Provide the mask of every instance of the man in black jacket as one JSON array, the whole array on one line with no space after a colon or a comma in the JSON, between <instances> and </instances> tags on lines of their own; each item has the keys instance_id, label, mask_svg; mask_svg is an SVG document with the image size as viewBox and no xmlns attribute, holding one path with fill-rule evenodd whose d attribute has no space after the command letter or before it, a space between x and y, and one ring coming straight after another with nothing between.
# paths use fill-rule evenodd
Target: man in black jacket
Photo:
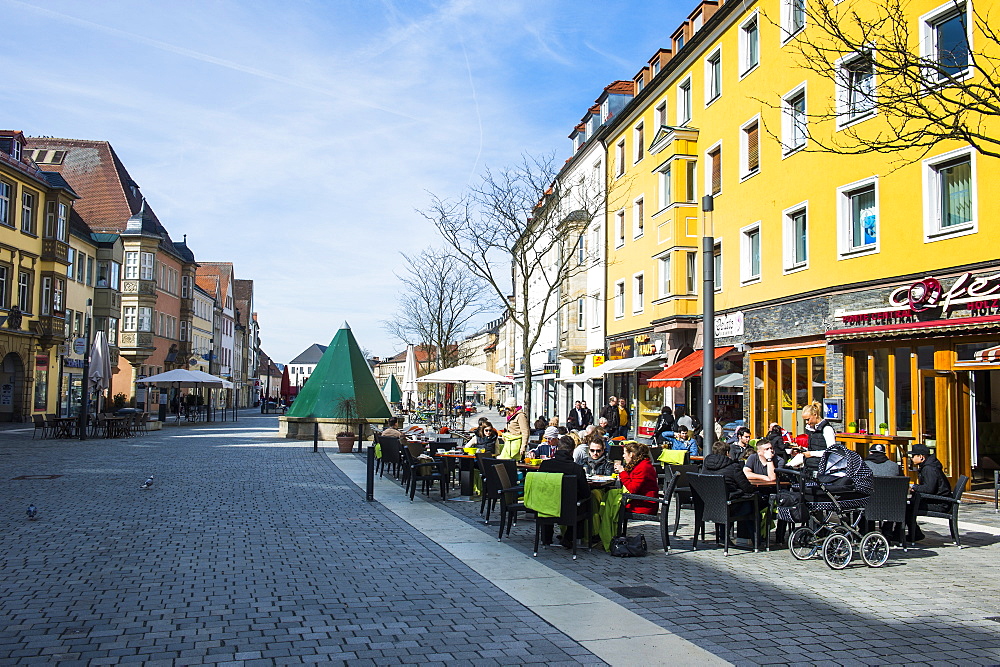
<instances>
[{"instance_id":1,"label":"man in black jacket","mask_svg":"<svg viewBox=\"0 0 1000 667\"><path fill-rule=\"evenodd\" d=\"M944 473L941 463L925 444L917 443L908 451L908 457L918 470L918 483L911 486L913 494L907 507L908 513L908 525L913 526L913 534L908 536L908 541L915 542L924 539L924 535L912 516L926 515L928 511L941 512L947 512L950 508L948 504L923 499L921 495L951 496L952 492L950 484Z\"/></svg>"},{"instance_id":2,"label":"man in black jacket","mask_svg":"<svg viewBox=\"0 0 1000 667\"><path fill-rule=\"evenodd\" d=\"M561 436L554 457L543 461L539 466L539 472L550 472L576 476L577 494L577 500L590 499L591 493L584 468L573 461L573 451L576 443L568 436ZM566 548L572 548L572 543L575 534L574 527L567 527L567 533L562 536L559 543ZM551 544L553 535L553 527L550 523L542 526L541 535L543 544ZM589 519L589 506L585 504L580 508L579 523Z\"/></svg>"},{"instance_id":3,"label":"man in black jacket","mask_svg":"<svg viewBox=\"0 0 1000 667\"><path fill-rule=\"evenodd\" d=\"M618 435L620 423L619 413L617 403L617 398L611 395L608 405L601 410L600 416L607 420L606 432L612 437Z\"/></svg>"},{"instance_id":4,"label":"man in black jacket","mask_svg":"<svg viewBox=\"0 0 1000 667\"><path fill-rule=\"evenodd\" d=\"M726 489L731 499L736 498L751 497L757 490L744 474L742 463L728 457L729 444L719 441L713 444L712 453L704 459L704 473L722 475L725 479ZM753 525L753 506L749 503L744 503L738 515L734 517L737 521L737 538L734 543L739 546L752 546ZM723 538L721 534L722 526L717 523L716 528L717 539L721 542Z\"/></svg>"}]
</instances>

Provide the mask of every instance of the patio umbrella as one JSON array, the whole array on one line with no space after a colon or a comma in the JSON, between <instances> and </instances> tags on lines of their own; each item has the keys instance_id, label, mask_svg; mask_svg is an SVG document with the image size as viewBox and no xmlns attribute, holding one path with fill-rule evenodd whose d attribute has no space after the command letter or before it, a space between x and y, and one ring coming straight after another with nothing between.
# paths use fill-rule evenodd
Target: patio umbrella
<instances>
[{"instance_id":1,"label":"patio umbrella","mask_svg":"<svg viewBox=\"0 0 1000 667\"><path fill-rule=\"evenodd\" d=\"M414 399L414 394L418 391L417 380L417 364L414 345L408 344L407 349L404 370L402 389L406 394L407 406L407 410Z\"/></svg>"},{"instance_id":2,"label":"patio umbrella","mask_svg":"<svg viewBox=\"0 0 1000 667\"><path fill-rule=\"evenodd\" d=\"M286 402L291 393L291 385L287 363L283 368L280 385L280 395Z\"/></svg>"},{"instance_id":3,"label":"patio umbrella","mask_svg":"<svg viewBox=\"0 0 1000 667\"><path fill-rule=\"evenodd\" d=\"M720 376L715 378L715 387L743 387L743 374L735 372Z\"/></svg>"},{"instance_id":4,"label":"patio umbrella","mask_svg":"<svg viewBox=\"0 0 1000 667\"><path fill-rule=\"evenodd\" d=\"M476 367L468 365L460 365L417 378L417 382L455 384L462 384L462 400L464 404L467 382L482 383L505 383L512 384L513 380L501 375ZM462 414L463 420L463 431L465 426L465 410Z\"/></svg>"},{"instance_id":5,"label":"patio umbrella","mask_svg":"<svg viewBox=\"0 0 1000 667\"><path fill-rule=\"evenodd\" d=\"M98 390L99 394L97 409L99 413L101 409L100 399L104 397L104 392L109 388L112 374L110 357L106 335L104 331L99 331L95 334L90 355L89 377L90 391Z\"/></svg>"}]
</instances>

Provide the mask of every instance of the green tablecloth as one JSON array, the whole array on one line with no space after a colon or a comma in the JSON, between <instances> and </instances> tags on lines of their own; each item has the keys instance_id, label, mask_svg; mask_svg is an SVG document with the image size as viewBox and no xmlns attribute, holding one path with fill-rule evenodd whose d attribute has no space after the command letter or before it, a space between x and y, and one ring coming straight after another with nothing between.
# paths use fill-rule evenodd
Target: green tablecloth
<instances>
[{"instance_id":1,"label":"green tablecloth","mask_svg":"<svg viewBox=\"0 0 1000 667\"><path fill-rule=\"evenodd\" d=\"M592 504L593 509L592 520L592 532L600 537L604 550L609 551L611 539L617 534L619 512L623 490L619 488L603 489L605 488L592 489Z\"/></svg>"}]
</instances>

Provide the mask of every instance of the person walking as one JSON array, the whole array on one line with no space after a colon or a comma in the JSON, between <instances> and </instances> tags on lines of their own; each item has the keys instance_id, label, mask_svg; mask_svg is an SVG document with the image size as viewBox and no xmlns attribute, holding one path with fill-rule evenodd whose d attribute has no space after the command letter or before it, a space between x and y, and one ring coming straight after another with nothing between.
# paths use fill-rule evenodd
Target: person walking
<instances>
[{"instance_id":1,"label":"person walking","mask_svg":"<svg viewBox=\"0 0 1000 667\"><path fill-rule=\"evenodd\" d=\"M618 428L620 424L620 419L617 402L618 403L616 396L611 396L608 401L608 405L601 410L600 417L606 420L607 424L603 428L613 437L618 434Z\"/></svg>"}]
</instances>

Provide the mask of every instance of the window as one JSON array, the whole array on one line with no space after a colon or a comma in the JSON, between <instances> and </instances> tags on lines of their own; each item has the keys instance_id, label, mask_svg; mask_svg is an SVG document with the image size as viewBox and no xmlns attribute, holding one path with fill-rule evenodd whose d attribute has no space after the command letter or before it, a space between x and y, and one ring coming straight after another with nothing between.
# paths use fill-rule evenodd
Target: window
<instances>
[{"instance_id":1,"label":"window","mask_svg":"<svg viewBox=\"0 0 1000 667\"><path fill-rule=\"evenodd\" d=\"M59 241L67 242L68 220L68 207L62 203L57 204L57 214L56 237Z\"/></svg>"},{"instance_id":2,"label":"window","mask_svg":"<svg viewBox=\"0 0 1000 667\"><path fill-rule=\"evenodd\" d=\"M644 308L644 277L642 273L633 276L633 304L632 302L633 313L641 313Z\"/></svg>"},{"instance_id":3,"label":"window","mask_svg":"<svg viewBox=\"0 0 1000 667\"><path fill-rule=\"evenodd\" d=\"M669 253L660 257L658 262L659 278L659 297L667 297L672 293L671 274L671 258Z\"/></svg>"},{"instance_id":4,"label":"window","mask_svg":"<svg viewBox=\"0 0 1000 667\"><path fill-rule=\"evenodd\" d=\"M577 264L583 264L585 257L585 246L584 235L581 233L578 238L576 246L577 253Z\"/></svg>"},{"instance_id":5,"label":"window","mask_svg":"<svg viewBox=\"0 0 1000 667\"><path fill-rule=\"evenodd\" d=\"M27 234L35 235L36 198L34 194L26 192L22 192L22 199L21 231Z\"/></svg>"},{"instance_id":6,"label":"window","mask_svg":"<svg viewBox=\"0 0 1000 667\"><path fill-rule=\"evenodd\" d=\"M31 294L32 290L32 273L20 270L18 277L18 305L21 311L29 314L32 310Z\"/></svg>"},{"instance_id":7,"label":"window","mask_svg":"<svg viewBox=\"0 0 1000 667\"><path fill-rule=\"evenodd\" d=\"M659 209L665 208L673 203L672 192L671 174L673 173L669 164L658 172L659 190Z\"/></svg>"},{"instance_id":8,"label":"window","mask_svg":"<svg viewBox=\"0 0 1000 667\"><path fill-rule=\"evenodd\" d=\"M591 316L592 328L599 328L601 325L603 303L601 297L601 292L599 291L591 294L592 311Z\"/></svg>"},{"instance_id":9,"label":"window","mask_svg":"<svg viewBox=\"0 0 1000 667\"><path fill-rule=\"evenodd\" d=\"M706 190L714 196L720 195L721 191L722 178L721 173L721 145L716 145L706 153L706 157L709 167L706 171Z\"/></svg>"},{"instance_id":10,"label":"window","mask_svg":"<svg viewBox=\"0 0 1000 667\"><path fill-rule=\"evenodd\" d=\"M148 307L138 307L138 331L148 332L152 332L153 320L153 316L152 309Z\"/></svg>"},{"instance_id":11,"label":"window","mask_svg":"<svg viewBox=\"0 0 1000 667\"><path fill-rule=\"evenodd\" d=\"M721 96L722 74L721 51L717 49L705 59L705 102L706 106L710 104Z\"/></svg>"},{"instance_id":12,"label":"window","mask_svg":"<svg viewBox=\"0 0 1000 667\"><path fill-rule=\"evenodd\" d=\"M838 188L838 217L840 254L848 254L877 251L878 235L877 179L871 178Z\"/></svg>"},{"instance_id":13,"label":"window","mask_svg":"<svg viewBox=\"0 0 1000 667\"><path fill-rule=\"evenodd\" d=\"M943 237L960 235L975 232L977 227L974 157L972 150L965 148L928 159L923 162L924 176L924 205L925 241Z\"/></svg>"},{"instance_id":14,"label":"window","mask_svg":"<svg viewBox=\"0 0 1000 667\"><path fill-rule=\"evenodd\" d=\"M806 268L808 260L808 245L807 206L804 202L788 209L783 212L784 230L784 270L788 272Z\"/></svg>"},{"instance_id":15,"label":"window","mask_svg":"<svg viewBox=\"0 0 1000 667\"><path fill-rule=\"evenodd\" d=\"M634 238L638 238L642 236L644 232L644 207L643 198L638 198L633 205L633 234Z\"/></svg>"},{"instance_id":16,"label":"window","mask_svg":"<svg viewBox=\"0 0 1000 667\"><path fill-rule=\"evenodd\" d=\"M655 120L657 128L667 125L667 115L666 110L667 104L665 100L655 107Z\"/></svg>"},{"instance_id":17,"label":"window","mask_svg":"<svg viewBox=\"0 0 1000 667\"><path fill-rule=\"evenodd\" d=\"M52 277L43 277L42 281L41 302L41 315L51 315L52 307Z\"/></svg>"},{"instance_id":18,"label":"window","mask_svg":"<svg viewBox=\"0 0 1000 667\"><path fill-rule=\"evenodd\" d=\"M658 55L656 60L652 63L652 75L655 76L660 72L661 67Z\"/></svg>"},{"instance_id":19,"label":"window","mask_svg":"<svg viewBox=\"0 0 1000 667\"><path fill-rule=\"evenodd\" d=\"M625 284L623 280L616 282L615 286L614 307L615 317L620 318L624 316L625 309L624 308L624 302Z\"/></svg>"},{"instance_id":20,"label":"window","mask_svg":"<svg viewBox=\"0 0 1000 667\"><path fill-rule=\"evenodd\" d=\"M609 101L605 100L601 105L600 109L601 119L602 125L609 117Z\"/></svg>"},{"instance_id":21,"label":"window","mask_svg":"<svg viewBox=\"0 0 1000 667\"><path fill-rule=\"evenodd\" d=\"M752 16L741 24L739 35L740 61L740 72L741 76L747 74L759 64L759 28L757 11Z\"/></svg>"},{"instance_id":22,"label":"window","mask_svg":"<svg viewBox=\"0 0 1000 667\"><path fill-rule=\"evenodd\" d=\"M140 269L140 279L145 280L155 280L155 275L154 268L155 262L154 253L142 252L140 255L141 262Z\"/></svg>"},{"instance_id":23,"label":"window","mask_svg":"<svg viewBox=\"0 0 1000 667\"><path fill-rule=\"evenodd\" d=\"M697 274L696 270L697 254L694 252L688 252L686 255L686 290L688 294L696 294L696 280Z\"/></svg>"},{"instance_id":24,"label":"window","mask_svg":"<svg viewBox=\"0 0 1000 667\"><path fill-rule=\"evenodd\" d=\"M686 164L686 202L695 202L697 198L696 183L696 161L688 161Z\"/></svg>"},{"instance_id":25,"label":"window","mask_svg":"<svg viewBox=\"0 0 1000 667\"><path fill-rule=\"evenodd\" d=\"M714 288L716 292L721 291L723 283L722 264L722 251L721 242L716 242L713 248L713 260L714 282Z\"/></svg>"},{"instance_id":26,"label":"window","mask_svg":"<svg viewBox=\"0 0 1000 667\"><path fill-rule=\"evenodd\" d=\"M782 122L783 150L786 155L805 147L807 135L806 94L804 83L783 98L783 107Z\"/></svg>"},{"instance_id":27,"label":"window","mask_svg":"<svg viewBox=\"0 0 1000 667\"><path fill-rule=\"evenodd\" d=\"M944 5L922 17L923 33L921 43L921 55L927 60L936 63L936 67L927 73L928 79L942 81L963 78L968 72L970 64L971 39L967 5L963 2L949 2Z\"/></svg>"},{"instance_id":28,"label":"window","mask_svg":"<svg viewBox=\"0 0 1000 667\"><path fill-rule=\"evenodd\" d=\"M85 254L78 251L76 261L75 277L76 281L82 283L84 282L87 257Z\"/></svg>"},{"instance_id":29,"label":"window","mask_svg":"<svg viewBox=\"0 0 1000 667\"><path fill-rule=\"evenodd\" d=\"M625 210L621 210L616 213L616 248L623 247L625 240Z\"/></svg>"},{"instance_id":30,"label":"window","mask_svg":"<svg viewBox=\"0 0 1000 667\"><path fill-rule=\"evenodd\" d=\"M616 144L616 176L622 176L625 172L625 140L623 139Z\"/></svg>"},{"instance_id":31,"label":"window","mask_svg":"<svg viewBox=\"0 0 1000 667\"><path fill-rule=\"evenodd\" d=\"M88 255L86 263L86 285L91 286L93 285L94 263L94 258L89 256Z\"/></svg>"},{"instance_id":32,"label":"window","mask_svg":"<svg viewBox=\"0 0 1000 667\"><path fill-rule=\"evenodd\" d=\"M635 85L636 93L640 92L644 87L645 83L644 78L640 73L640 76L635 79Z\"/></svg>"},{"instance_id":33,"label":"window","mask_svg":"<svg viewBox=\"0 0 1000 667\"><path fill-rule=\"evenodd\" d=\"M806 22L806 10L805 8L806 0L782 0L781 11L782 15L783 37L783 41L786 41L803 29Z\"/></svg>"},{"instance_id":34,"label":"window","mask_svg":"<svg viewBox=\"0 0 1000 667\"><path fill-rule=\"evenodd\" d=\"M139 253L137 252L127 251L129 252L125 252L125 274L124 276L126 280L135 279L139 279Z\"/></svg>"},{"instance_id":35,"label":"window","mask_svg":"<svg viewBox=\"0 0 1000 667\"><path fill-rule=\"evenodd\" d=\"M760 147L759 130L759 117L756 117L741 127L741 178L745 178L759 173L760 162L759 151Z\"/></svg>"},{"instance_id":36,"label":"window","mask_svg":"<svg viewBox=\"0 0 1000 667\"><path fill-rule=\"evenodd\" d=\"M70 247L67 251L67 259L69 263L66 269L66 274L71 280L74 276L74 262L76 258L76 250Z\"/></svg>"},{"instance_id":37,"label":"window","mask_svg":"<svg viewBox=\"0 0 1000 667\"><path fill-rule=\"evenodd\" d=\"M190 298L190 276L182 276L181 281L181 298Z\"/></svg>"},{"instance_id":38,"label":"window","mask_svg":"<svg viewBox=\"0 0 1000 667\"><path fill-rule=\"evenodd\" d=\"M56 314L63 312L64 307L65 281L60 278L53 278L53 294L52 303L53 313Z\"/></svg>"},{"instance_id":39,"label":"window","mask_svg":"<svg viewBox=\"0 0 1000 667\"><path fill-rule=\"evenodd\" d=\"M759 222L741 229L741 248L742 252L741 271L741 282L746 283L759 281L761 276L761 251L760 224Z\"/></svg>"},{"instance_id":40,"label":"window","mask_svg":"<svg viewBox=\"0 0 1000 667\"><path fill-rule=\"evenodd\" d=\"M644 155L644 125L641 123L634 128L634 162L637 163L643 159Z\"/></svg>"},{"instance_id":41,"label":"window","mask_svg":"<svg viewBox=\"0 0 1000 667\"><path fill-rule=\"evenodd\" d=\"M875 88L874 65L870 54L862 54L853 56L838 63L837 84L838 124L843 125L862 117L870 116L875 110Z\"/></svg>"},{"instance_id":42,"label":"window","mask_svg":"<svg viewBox=\"0 0 1000 667\"><path fill-rule=\"evenodd\" d=\"M137 323L137 308L132 306L122 307L122 331L136 331Z\"/></svg>"},{"instance_id":43,"label":"window","mask_svg":"<svg viewBox=\"0 0 1000 667\"><path fill-rule=\"evenodd\" d=\"M576 326L577 330L585 330L585 298L583 297L577 298Z\"/></svg>"},{"instance_id":44,"label":"window","mask_svg":"<svg viewBox=\"0 0 1000 667\"><path fill-rule=\"evenodd\" d=\"M678 86L677 109L677 113L678 125L685 126L691 121L692 113L691 80L689 76Z\"/></svg>"},{"instance_id":45,"label":"window","mask_svg":"<svg viewBox=\"0 0 1000 667\"><path fill-rule=\"evenodd\" d=\"M0 265L0 308L8 308L8 303L10 269L7 265Z\"/></svg>"},{"instance_id":46,"label":"window","mask_svg":"<svg viewBox=\"0 0 1000 667\"><path fill-rule=\"evenodd\" d=\"M4 181L0 181L0 224L10 226L14 225L11 214L11 198L13 194L13 190L12 185Z\"/></svg>"}]
</instances>

